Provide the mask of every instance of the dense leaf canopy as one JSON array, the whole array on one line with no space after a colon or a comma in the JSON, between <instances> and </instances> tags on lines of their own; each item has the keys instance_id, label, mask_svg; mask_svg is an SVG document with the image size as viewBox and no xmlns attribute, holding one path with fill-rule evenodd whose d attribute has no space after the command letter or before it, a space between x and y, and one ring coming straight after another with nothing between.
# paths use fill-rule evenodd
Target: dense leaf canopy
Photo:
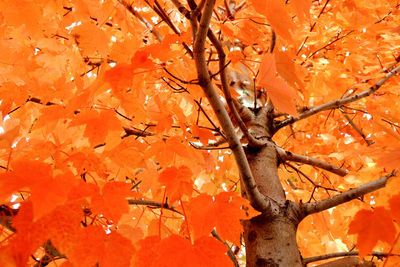
<instances>
[{"instance_id":1,"label":"dense leaf canopy","mask_svg":"<svg viewBox=\"0 0 400 267\"><path fill-rule=\"evenodd\" d=\"M242 229L239 221L259 215L240 194L240 180L238 170L216 115L201 88L193 55L193 35L189 18L195 1L145 0L57 0L53 1L1 0L0 5L0 219L0 266L36 265L38 260L65 266L180 266L232 266L225 247L234 245L232 256L243 262L245 255L240 236ZM222 1L217 0L209 27L226 54L227 70L250 86L250 103L255 97L254 90L266 98L262 104L275 106L279 129L272 140L285 150L321 159L348 171L344 177L313 166L302 164L280 165L279 173L287 199L303 203L324 199L382 177L400 166L400 129L399 78L395 77L400 56L400 6L398 1L362 0L343 1L309 0ZM303 257L350 250L356 248L364 257L373 251L399 253L400 181L393 177L384 188L356 200L310 216L300 224L297 239ZM205 46L208 67L218 94L224 99L219 72L217 48L207 39ZM312 108L333 100L353 97L352 101L321 108L315 116ZM400 261L397 257L388 257L387 265L397 265ZM231 89L232 97L239 98L242 93Z\"/></svg>"}]
</instances>

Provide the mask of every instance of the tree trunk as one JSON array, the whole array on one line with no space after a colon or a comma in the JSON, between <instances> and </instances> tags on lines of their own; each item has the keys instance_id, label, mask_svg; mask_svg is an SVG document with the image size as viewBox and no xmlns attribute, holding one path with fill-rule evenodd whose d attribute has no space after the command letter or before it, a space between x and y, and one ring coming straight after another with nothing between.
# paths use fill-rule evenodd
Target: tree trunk
<instances>
[{"instance_id":1,"label":"tree trunk","mask_svg":"<svg viewBox=\"0 0 400 267\"><path fill-rule=\"evenodd\" d=\"M268 218L261 215L252 219L252 220L243 222L244 230L244 236L246 251L246 267L261 266L271 266L275 267L280 266L291 267L302 266L300 255L296 241L296 232L297 228L295 223L289 219L283 216L276 216Z\"/></svg>"},{"instance_id":2,"label":"tree trunk","mask_svg":"<svg viewBox=\"0 0 400 267\"><path fill-rule=\"evenodd\" d=\"M286 197L278 175L278 156L275 145L272 141L267 141L267 145L261 148L247 148L246 153L250 167L259 190L271 204L270 212L262 214L248 221L243 221L245 246L246 248L246 259L247 267L260 266L276 266L291 267L302 266L302 262L296 240L296 233L299 220L298 206L294 203L286 200ZM270 140L272 130L268 129L268 114L260 114L255 116L249 128L253 135L258 139Z\"/></svg>"}]
</instances>

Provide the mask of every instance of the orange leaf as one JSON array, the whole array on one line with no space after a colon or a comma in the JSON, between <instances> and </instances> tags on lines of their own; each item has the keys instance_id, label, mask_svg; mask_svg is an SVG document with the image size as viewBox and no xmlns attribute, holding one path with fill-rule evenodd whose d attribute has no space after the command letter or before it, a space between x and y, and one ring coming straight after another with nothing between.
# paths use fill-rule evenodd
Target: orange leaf
<instances>
[{"instance_id":1,"label":"orange leaf","mask_svg":"<svg viewBox=\"0 0 400 267\"><path fill-rule=\"evenodd\" d=\"M211 210L214 204L213 201L212 196L205 194L201 194L193 199L189 202L187 209L187 215L190 222L191 230L193 230L193 235L194 241L202 236L208 236L214 228L215 224L215 219L214 215Z\"/></svg>"},{"instance_id":2,"label":"orange leaf","mask_svg":"<svg viewBox=\"0 0 400 267\"><path fill-rule=\"evenodd\" d=\"M399 223L400 225L400 194L398 194L394 196L389 200L390 208L390 210L391 214L396 221L398 225Z\"/></svg>"},{"instance_id":3,"label":"orange leaf","mask_svg":"<svg viewBox=\"0 0 400 267\"><path fill-rule=\"evenodd\" d=\"M76 265L87 266L91 266L95 265L98 260L99 256L104 254L105 245L104 242L106 235L104 229L100 226L89 225L88 227L82 228L77 236L77 239L75 247L72 252L68 254L68 258L70 262Z\"/></svg>"},{"instance_id":4,"label":"orange leaf","mask_svg":"<svg viewBox=\"0 0 400 267\"><path fill-rule=\"evenodd\" d=\"M310 15L310 10L312 2L309 0L292 0L291 3L293 3L295 8L296 14L300 21L301 22L303 23L306 19L309 19Z\"/></svg>"},{"instance_id":5,"label":"orange leaf","mask_svg":"<svg viewBox=\"0 0 400 267\"><path fill-rule=\"evenodd\" d=\"M120 93L122 92L122 90L127 88L131 85L134 67L130 64L118 64L113 68L109 70L106 71L105 76L105 81L109 83L112 87L115 92Z\"/></svg>"},{"instance_id":6,"label":"orange leaf","mask_svg":"<svg viewBox=\"0 0 400 267\"><path fill-rule=\"evenodd\" d=\"M227 257L226 252L226 247L219 241L212 237L208 237L204 236L194 242L194 254L198 256L198 264L201 266L219 267L228 266L232 266L231 260Z\"/></svg>"},{"instance_id":7,"label":"orange leaf","mask_svg":"<svg viewBox=\"0 0 400 267\"><path fill-rule=\"evenodd\" d=\"M184 195L190 196L192 192L193 188L193 182L191 178L193 174L191 170L186 166L180 166L179 168L173 167L168 168L163 171L160 175L158 179L161 184L166 186L167 195L171 203L175 202L175 201L180 199Z\"/></svg>"},{"instance_id":8,"label":"orange leaf","mask_svg":"<svg viewBox=\"0 0 400 267\"><path fill-rule=\"evenodd\" d=\"M131 194L134 193L130 190L131 186L130 184L123 182L108 182L103 186L101 195L94 195L92 199L92 206L93 210L100 214L103 214L106 218L111 219L113 223L117 223L123 214L129 211L129 206L128 202L126 198L133 195Z\"/></svg>"},{"instance_id":9,"label":"orange leaf","mask_svg":"<svg viewBox=\"0 0 400 267\"><path fill-rule=\"evenodd\" d=\"M280 78L276 76L276 67L275 60L272 54L267 53L264 56L260 65L258 85L265 87L271 100L273 104L279 111L287 113L294 116L298 115L296 107L294 101L294 99L298 98L297 94L293 92L291 88Z\"/></svg>"},{"instance_id":10,"label":"orange leaf","mask_svg":"<svg viewBox=\"0 0 400 267\"><path fill-rule=\"evenodd\" d=\"M276 32L277 34L281 36L288 41L292 42L292 37L290 31L295 31L295 26L292 20L285 7L285 0L264 0L266 1L251 0L253 6L257 12L264 15L268 20L272 27Z\"/></svg>"},{"instance_id":11,"label":"orange leaf","mask_svg":"<svg viewBox=\"0 0 400 267\"><path fill-rule=\"evenodd\" d=\"M202 194L191 200L188 206L188 219L190 223L191 230L193 230L194 238L196 239L202 236L208 236L214 227L222 238L233 242L238 245L240 241L240 234L243 230L239 220L244 219L249 219L259 214L261 214L252 208L247 200L237 195L237 193L231 192L222 192L214 197L214 201L210 195Z\"/></svg>"},{"instance_id":12,"label":"orange leaf","mask_svg":"<svg viewBox=\"0 0 400 267\"><path fill-rule=\"evenodd\" d=\"M114 231L106 237L105 243L105 252L100 261L98 266L111 266L120 267L131 266L131 260L134 255L135 250L130 240L124 237L120 234Z\"/></svg>"},{"instance_id":13,"label":"orange leaf","mask_svg":"<svg viewBox=\"0 0 400 267\"><path fill-rule=\"evenodd\" d=\"M95 110L90 110L80 113L77 117L77 119L72 122L69 126L86 125L85 129L84 136L88 138L90 143L95 146L104 143L109 131L117 130L121 130L121 123L117 118L115 112L108 110L105 111L103 110L99 112Z\"/></svg>"},{"instance_id":14,"label":"orange leaf","mask_svg":"<svg viewBox=\"0 0 400 267\"><path fill-rule=\"evenodd\" d=\"M74 186L75 178L69 173L59 175L53 180L51 166L39 161L17 161L12 164L13 171L11 172L0 174L0 199L4 199L17 191L25 188L29 188L30 198L33 204L34 218L35 220L43 215L52 211L56 207L64 203L70 190Z\"/></svg>"},{"instance_id":15,"label":"orange leaf","mask_svg":"<svg viewBox=\"0 0 400 267\"><path fill-rule=\"evenodd\" d=\"M5 120L1 115L0 117L0 148L4 147L5 148L10 148L16 140L19 135L20 130L20 126L17 121L9 120L11 119Z\"/></svg>"},{"instance_id":16,"label":"orange leaf","mask_svg":"<svg viewBox=\"0 0 400 267\"><path fill-rule=\"evenodd\" d=\"M148 49L143 49L135 52L135 53L131 60L132 65L135 69L137 68L150 69L155 67L155 65L151 59L150 58L150 50Z\"/></svg>"},{"instance_id":17,"label":"orange leaf","mask_svg":"<svg viewBox=\"0 0 400 267\"><path fill-rule=\"evenodd\" d=\"M391 244L395 237L395 228L391 217L389 211L382 207L378 207L373 210L362 210L357 213L352 221L349 226L348 234L358 234L357 245L358 250L359 248L359 255L361 259L368 254L372 252L372 250L379 240L386 242Z\"/></svg>"},{"instance_id":18,"label":"orange leaf","mask_svg":"<svg viewBox=\"0 0 400 267\"><path fill-rule=\"evenodd\" d=\"M237 245L240 244L240 235L243 230L242 226L240 222L241 219L249 219L255 216L261 214L256 211L250 206L249 201L239 196L234 192L223 192L215 196L215 205L213 213L216 218L217 218L215 226L217 231L222 238L230 241Z\"/></svg>"},{"instance_id":19,"label":"orange leaf","mask_svg":"<svg viewBox=\"0 0 400 267\"><path fill-rule=\"evenodd\" d=\"M146 239L139 241L140 249L138 252L135 262L137 267L141 266L158 267L179 267L183 266L200 267L206 266L213 267L219 267L232 266L232 263L226 255L226 248L223 244L211 237L203 237L200 239L195 241L193 245L191 244L189 240L177 235L174 234L162 240L158 237L154 236L147 237Z\"/></svg>"},{"instance_id":20,"label":"orange leaf","mask_svg":"<svg viewBox=\"0 0 400 267\"><path fill-rule=\"evenodd\" d=\"M236 51L233 51L228 54L228 58L231 60L232 64L236 64L240 62L244 59L243 53L239 51L235 50Z\"/></svg>"},{"instance_id":21,"label":"orange leaf","mask_svg":"<svg viewBox=\"0 0 400 267\"><path fill-rule=\"evenodd\" d=\"M274 57L276 61L276 67L277 71L282 78L287 82L289 83L292 88L302 88L304 87L303 83L296 72L296 67L299 67L294 64L293 60L289 55L289 53L283 52L275 49L274 53Z\"/></svg>"},{"instance_id":22,"label":"orange leaf","mask_svg":"<svg viewBox=\"0 0 400 267\"><path fill-rule=\"evenodd\" d=\"M196 125L191 126L193 133L194 136L199 137L201 143L205 146L208 144L209 140L215 140L215 137L213 133L209 129L201 128Z\"/></svg>"},{"instance_id":23,"label":"orange leaf","mask_svg":"<svg viewBox=\"0 0 400 267\"><path fill-rule=\"evenodd\" d=\"M87 56L93 56L97 53L105 57L110 49L108 45L109 39L106 34L102 29L95 25L91 23L84 23L74 28L73 32L77 45L82 49L83 53Z\"/></svg>"}]
</instances>

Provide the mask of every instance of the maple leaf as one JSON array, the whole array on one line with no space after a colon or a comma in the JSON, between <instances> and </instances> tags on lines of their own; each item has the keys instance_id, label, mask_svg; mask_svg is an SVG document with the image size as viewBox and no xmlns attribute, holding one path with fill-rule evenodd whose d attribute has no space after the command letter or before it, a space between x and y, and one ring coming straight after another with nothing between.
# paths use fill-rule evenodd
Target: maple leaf
<instances>
[{"instance_id":1,"label":"maple leaf","mask_svg":"<svg viewBox=\"0 0 400 267\"><path fill-rule=\"evenodd\" d=\"M224 239L230 240L236 244L239 244L240 233L242 232L242 226L239 221L242 219L249 219L261 213L254 210L249 204L248 200L242 198L233 192L222 192L215 196L214 199L210 195L202 194L191 200L188 206L188 219L193 230L194 238L196 239L202 236L208 236L214 227L215 227L220 236Z\"/></svg>"},{"instance_id":2,"label":"maple leaf","mask_svg":"<svg viewBox=\"0 0 400 267\"><path fill-rule=\"evenodd\" d=\"M128 202L125 198L133 196L133 192L130 190L131 186L130 184L123 182L108 182L103 186L101 194L102 195L96 194L92 196L92 207L93 211L99 214L103 214L107 218L111 220L115 223L117 223L123 214L129 211L129 206Z\"/></svg>"},{"instance_id":3,"label":"maple leaf","mask_svg":"<svg viewBox=\"0 0 400 267\"><path fill-rule=\"evenodd\" d=\"M400 222L400 194L396 194L398 195L394 195L389 201L390 207L390 213L396 221L398 225Z\"/></svg>"},{"instance_id":4,"label":"maple leaf","mask_svg":"<svg viewBox=\"0 0 400 267\"><path fill-rule=\"evenodd\" d=\"M104 143L105 140L109 131L116 130L121 130L121 125L120 121L116 118L115 113L111 111L101 111L99 112L95 110L90 110L81 113L77 116L79 117L71 123L70 126L85 125L85 129L84 136L88 137L89 141L92 145L98 145Z\"/></svg>"},{"instance_id":5,"label":"maple leaf","mask_svg":"<svg viewBox=\"0 0 400 267\"><path fill-rule=\"evenodd\" d=\"M386 242L390 244L392 243L395 237L395 228L391 217L389 211L382 207L378 207L373 210L362 210L357 213L352 221L349 226L348 234L358 234L357 243L357 247L359 250L359 254L360 258L362 258L372 251L374 247L379 240Z\"/></svg>"},{"instance_id":6,"label":"maple leaf","mask_svg":"<svg viewBox=\"0 0 400 267\"><path fill-rule=\"evenodd\" d=\"M193 232L194 241L202 236L208 236L214 228L215 224L215 215L212 210L214 204L213 199L210 195L205 194L201 194L191 200L187 207L188 219L191 223L191 227Z\"/></svg>"},{"instance_id":7,"label":"maple leaf","mask_svg":"<svg viewBox=\"0 0 400 267\"><path fill-rule=\"evenodd\" d=\"M290 3L293 3L295 8L296 14L300 21L303 22L307 19L311 18L310 17L310 13L309 12L312 4L310 0L294 0Z\"/></svg>"},{"instance_id":8,"label":"maple leaf","mask_svg":"<svg viewBox=\"0 0 400 267\"><path fill-rule=\"evenodd\" d=\"M11 120L7 120L1 116L0 117L0 148L8 148L12 146L16 140L19 134L20 129L20 125L16 122Z\"/></svg>"},{"instance_id":9,"label":"maple leaf","mask_svg":"<svg viewBox=\"0 0 400 267\"><path fill-rule=\"evenodd\" d=\"M289 41L292 41L291 31L294 31L295 27L285 7L285 1L281 0L269 0L263 1L251 0L252 5L258 13L265 15L269 22L272 26L275 31L284 38Z\"/></svg>"},{"instance_id":10,"label":"maple leaf","mask_svg":"<svg viewBox=\"0 0 400 267\"><path fill-rule=\"evenodd\" d=\"M130 264L135 252L135 248L134 247L129 239L114 231L109 234L105 240L105 251L100 260L100 265L105 266L114 266L119 267L130 266Z\"/></svg>"},{"instance_id":11,"label":"maple leaf","mask_svg":"<svg viewBox=\"0 0 400 267\"><path fill-rule=\"evenodd\" d=\"M105 81L108 82L117 93L121 93L121 91L125 88L129 87L131 85L133 78L133 73L134 67L130 64L119 64L117 65L111 69L107 70L105 74Z\"/></svg>"},{"instance_id":12,"label":"maple leaf","mask_svg":"<svg viewBox=\"0 0 400 267\"><path fill-rule=\"evenodd\" d=\"M92 266L98 262L99 255L104 255L106 234L104 230L101 226L95 226L91 225L80 230L75 242L75 246L71 253L68 254L68 258L70 262L76 265L87 266Z\"/></svg>"},{"instance_id":13,"label":"maple leaf","mask_svg":"<svg viewBox=\"0 0 400 267\"><path fill-rule=\"evenodd\" d=\"M213 134L209 129L201 128L199 126L195 125L193 126L192 127L193 135L199 137L201 143L206 146L208 144L209 140L215 140L215 136Z\"/></svg>"},{"instance_id":14,"label":"maple leaf","mask_svg":"<svg viewBox=\"0 0 400 267\"><path fill-rule=\"evenodd\" d=\"M139 241L140 248L136 257L137 266L165 267L168 266L174 267L187 266L216 266L230 266L232 265L225 253L227 248L221 243L211 237L203 237L195 241L193 245L188 240L176 235L172 235L164 239L154 236L147 237L146 239Z\"/></svg>"},{"instance_id":15,"label":"maple leaf","mask_svg":"<svg viewBox=\"0 0 400 267\"><path fill-rule=\"evenodd\" d=\"M155 67L154 63L153 62L150 58L150 53L149 49L142 49L144 50L140 50L136 51L134 55L131 60L132 66L135 68L151 69Z\"/></svg>"},{"instance_id":16,"label":"maple leaf","mask_svg":"<svg viewBox=\"0 0 400 267\"><path fill-rule=\"evenodd\" d=\"M273 104L279 111L287 113L294 116L297 116L297 110L294 101L294 99L298 98L297 94L280 78L276 76L276 72L277 74L275 59L272 54L266 53L263 58L260 67L260 72L259 76L258 85L266 88L269 97L270 97Z\"/></svg>"},{"instance_id":17,"label":"maple leaf","mask_svg":"<svg viewBox=\"0 0 400 267\"><path fill-rule=\"evenodd\" d=\"M178 168L172 167L166 169L160 173L158 180L162 185L166 186L166 191L171 204L177 200L181 199L184 194L190 196L192 192L193 188L193 182L191 178L193 174L191 170L186 166L183 165Z\"/></svg>"},{"instance_id":18,"label":"maple leaf","mask_svg":"<svg viewBox=\"0 0 400 267\"><path fill-rule=\"evenodd\" d=\"M108 38L105 32L97 26L91 23L84 23L74 28L73 32L76 42L86 56L95 56L97 51L101 56L106 56L110 49L108 45Z\"/></svg>"},{"instance_id":19,"label":"maple leaf","mask_svg":"<svg viewBox=\"0 0 400 267\"><path fill-rule=\"evenodd\" d=\"M74 176L70 173L61 174L53 178L51 166L39 161L17 161L12 163L13 171L11 172L0 174L0 199L4 199L8 196L17 191L25 188L29 188L30 195L30 199L33 203L34 217L36 219L51 211L56 207L64 203L67 199L68 193L74 185Z\"/></svg>"}]
</instances>

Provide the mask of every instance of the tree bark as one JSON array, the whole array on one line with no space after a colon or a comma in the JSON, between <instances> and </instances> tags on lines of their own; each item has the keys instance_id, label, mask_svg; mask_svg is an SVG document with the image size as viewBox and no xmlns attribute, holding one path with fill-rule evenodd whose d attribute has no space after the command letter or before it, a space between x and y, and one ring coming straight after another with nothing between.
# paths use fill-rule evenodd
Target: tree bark
<instances>
[{"instance_id":1,"label":"tree bark","mask_svg":"<svg viewBox=\"0 0 400 267\"><path fill-rule=\"evenodd\" d=\"M256 139L265 141L266 145L262 147L249 147L245 150L249 165L260 193L264 196L266 200L272 206L266 212L250 220L243 221L245 246L246 248L246 267L261 266L289 266L291 267L302 266L301 256L296 241L296 236L297 226L300 218L298 205L293 202L287 200L281 183L278 174L278 154L275 144L270 140L272 131L268 126L271 119L268 114L267 109L263 108L260 112L254 114L253 119L248 126L250 131ZM246 197L245 191L243 194Z\"/></svg>"},{"instance_id":2,"label":"tree bark","mask_svg":"<svg viewBox=\"0 0 400 267\"><path fill-rule=\"evenodd\" d=\"M297 223L282 214L271 217L268 217L261 215L250 220L243 222L244 232L244 236L246 251L246 267L261 266L275 267L282 266L289 266L293 267L302 266L300 254L297 244L296 239Z\"/></svg>"}]
</instances>

